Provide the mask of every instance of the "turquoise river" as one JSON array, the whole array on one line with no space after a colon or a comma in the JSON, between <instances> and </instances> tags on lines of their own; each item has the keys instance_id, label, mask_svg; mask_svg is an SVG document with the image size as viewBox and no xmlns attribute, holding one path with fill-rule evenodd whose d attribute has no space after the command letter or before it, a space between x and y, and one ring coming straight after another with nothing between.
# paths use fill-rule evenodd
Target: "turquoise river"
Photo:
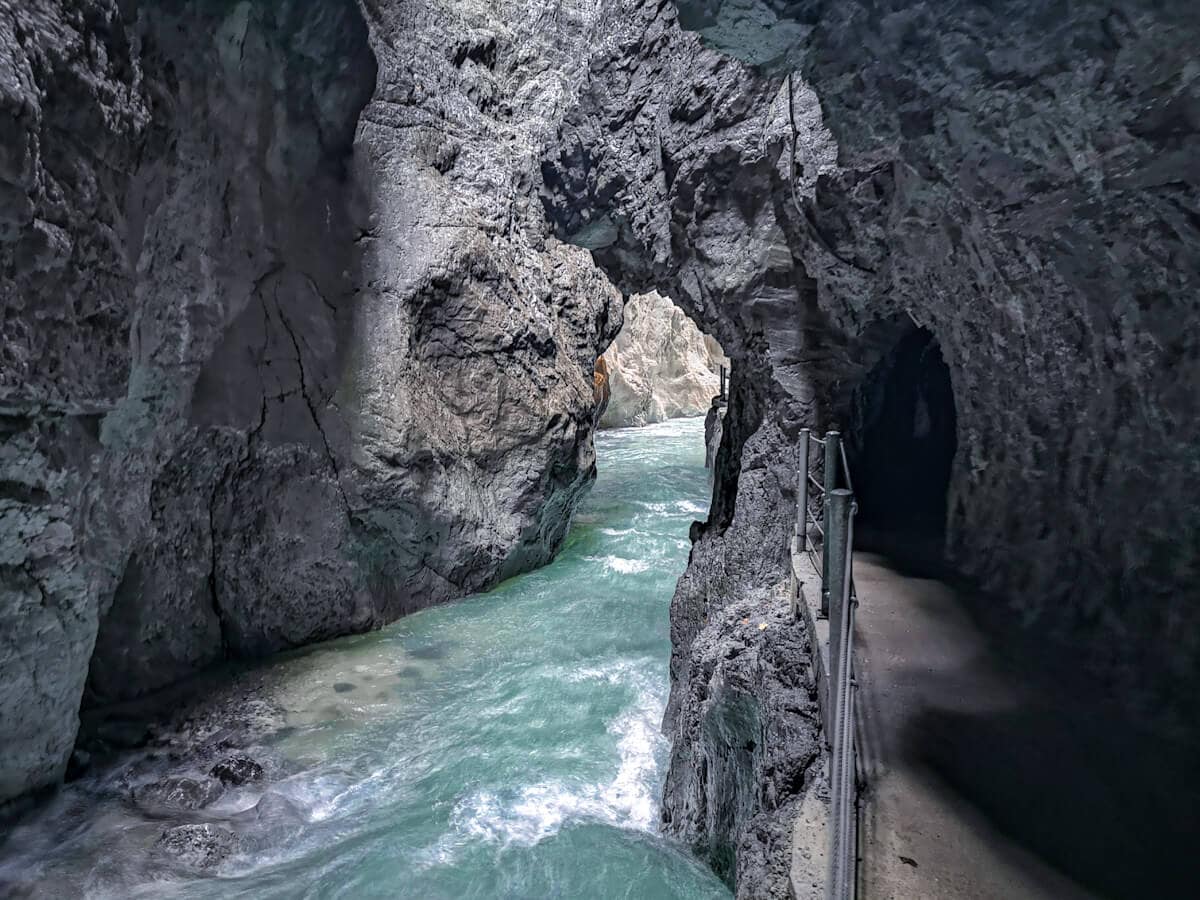
<instances>
[{"instance_id":1,"label":"turquoise river","mask_svg":"<svg viewBox=\"0 0 1200 900\"><path fill-rule=\"evenodd\" d=\"M475 597L412 615L378 632L328 643L277 658L256 671L254 703L267 705L286 722L250 751L269 772L264 782L230 790L203 811L205 818L248 836L240 850L209 874L193 875L157 859L153 845L165 825L83 779L70 785L43 812L24 820L0 854L0 885L19 868L36 896L235 898L347 898L635 900L729 898L729 891L701 863L659 831L659 801L670 745L659 729L668 691L668 608L676 580L687 562L689 524L706 514L709 491L701 419L691 419L598 434L599 478L578 513L564 549L553 563Z\"/></svg>"}]
</instances>

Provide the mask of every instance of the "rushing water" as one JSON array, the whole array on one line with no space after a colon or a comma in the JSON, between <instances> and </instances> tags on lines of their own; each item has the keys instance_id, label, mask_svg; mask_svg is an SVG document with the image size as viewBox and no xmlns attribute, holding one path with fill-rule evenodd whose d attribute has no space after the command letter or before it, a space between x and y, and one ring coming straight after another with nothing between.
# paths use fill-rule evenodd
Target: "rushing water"
<instances>
[{"instance_id":1,"label":"rushing water","mask_svg":"<svg viewBox=\"0 0 1200 900\"><path fill-rule=\"evenodd\" d=\"M153 849L164 826L98 783L76 782L48 809L19 828L0 852L0 882L33 878L34 895L219 898L605 898L719 898L729 893L707 869L657 831L659 800L669 746L658 730L668 688L668 602L687 558L687 526L704 514L708 496L701 419L599 434L599 476L556 562L477 597L413 615L380 632L330 643L268 664L269 701L287 721L253 750L269 770L266 782L232 790L188 821L212 821L245 836L243 849L209 875L191 875Z\"/></svg>"}]
</instances>

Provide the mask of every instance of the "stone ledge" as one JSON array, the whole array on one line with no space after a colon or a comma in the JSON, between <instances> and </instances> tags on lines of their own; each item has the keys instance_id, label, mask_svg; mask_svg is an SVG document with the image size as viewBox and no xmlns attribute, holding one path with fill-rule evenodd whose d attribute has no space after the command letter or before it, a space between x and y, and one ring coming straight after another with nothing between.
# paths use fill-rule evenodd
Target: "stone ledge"
<instances>
[{"instance_id":1,"label":"stone ledge","mask_svg":"<svg viewBox=\"0 0 1200 900\"><path fill-rule=\"evenodd\" d=\"M826 754L817 777L806 791L793 824L788 886L791 900L823 900L826 894L829 808L830 801L827 772L828 758Z\"/></svg>"},{"instance_id":2,"label":"stone ledge","mask_svg":"<svg viewBox=\"0 0 1200 900\"><path fill-rule=\"evenodd\" d=\"M821 579L820 573L816 571L806 552L800 550L798 537L793 536L791 546L791 567L795 588L792 592L793 615L804 620L814 646L813 661L822 726L825 733L826 749L831 731L831 711L829 703L829 620L820 616ZM811 551L813 560L819 564L820 557L816 551Z\"/></svg>"}]
</instances>

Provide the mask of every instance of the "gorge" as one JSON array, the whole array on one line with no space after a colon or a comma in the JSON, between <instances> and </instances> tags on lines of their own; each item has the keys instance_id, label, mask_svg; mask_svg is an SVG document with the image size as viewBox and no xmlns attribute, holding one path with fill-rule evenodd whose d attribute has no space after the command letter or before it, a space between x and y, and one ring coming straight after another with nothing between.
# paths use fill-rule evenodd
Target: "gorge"
<instances>
[{"instance_id":1,"label":"gorge","mask_svg":"<svg viewBox=\"0 0 1200 900\"><path fill-rule=\"evenodd\" d=\"M446 700L448 722L504 702L470 654L535 653L565 681L556 718L590 736L611 769L609 688L627 692L631 670L589 695L571 693L610 604L637 595L638 627L662 639L633 666L669 666L669 689L636 702L638 735L662 758L620 783L589 769L560 820L632 828L607 891L555 881L563 896L609 896L640 871L627 896L789 897L794 835L804 801L824 789L812 635L791 615L788 543L795 525L799 430L843 430L868 544L972 585L1002 636L1010 626L1136 723L1184 746L1179 804L1200 787L1194 723L1200 680L1200 330L1200 20L1186 0L931 2L927 0L171 0L0 0L0 810L0 892L60 891L36 884L64 819L114 809L156 821L132 791L164 771L128 773L158 735L162 766L240 753L274 711L271 653L323 685L356 659L398 700L359 703L363 686L291 709L324 736L355 759L343 787L368 782L384 791L318 804L268 800L261 830L310 848L337 802L401 831L403 853L438 855L436 836L395 824L413 804L476 799L467 820L533 835L533 855L576 852L501 814L522 801L458 783L459 794L403 795L422 763L387 742L419 708ZM685 316L730 360L728 403L709 486L697 422L596 435L601 424L645 424L653 402L600 417L593 379L635 297L654 292L665 322ZM289 895L231 847L205 813L187 820L196 896L246 875L248 896ZM623 579L578 555L611 556L594 527L613 500L693 504L660 514ZM471 866L421 896L548 896L536 859L526 868ZM143 870L95 870L83 850L57 885L100 894L146 884ZM536 750L469 726L428 735L427 755L459 742L521 757ZM311 896L337 896L338 860L325 859ZM1125 896L1099 873L1070 873L1100 895ZM234 714L235 725L205 726L204 698ZM638 494L656 473L673 479L669 498ZM164 836L161 821L136 833L142 850ZM664 706L663 742L645 725ZM170 719L179 708L199 710L188 727Z\"/></svg>"},{"instance_id":2,"label":"gorge","mask_svg":"<svg viewBox=\"0 0 1200 900\"><path fill-rule=\"evenodd\" d=\"M596 486L581 506L567 544L554 563L471 600L427 610L368 635L326 643L211 679L202 698L163 718L144 748L125 754L102 774L75 779L37 816L14 829L0 861L0 882L26 897L157 896L176 890L192 897L290 897L300 883L317 896L391 897L401 892L425 898L588 896L728 897L727 888L684 848L657 835L658 801L669 748L659 730L670 647L666 613L672 585L687 559L687 524L704 511L708 486L697 419L603 433L596 441L602 464ZM231 756L253 759L260 768L243 781L216 767Z\"/></svg>"}]
</instances>

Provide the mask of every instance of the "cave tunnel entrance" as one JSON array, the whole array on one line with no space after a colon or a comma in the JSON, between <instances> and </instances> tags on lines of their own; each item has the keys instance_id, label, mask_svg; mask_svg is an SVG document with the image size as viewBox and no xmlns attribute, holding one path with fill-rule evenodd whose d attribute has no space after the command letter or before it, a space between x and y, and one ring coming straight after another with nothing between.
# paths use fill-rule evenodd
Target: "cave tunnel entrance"
<instances>
[{"instance_id":1,"label":"cave tunnel entrance","mask_svg":"<svg viewBox=\"0 0 1200 900\"><path fill-rule=\"evenodd\" d=\"M950 374L934 334L925 328L911 327L896 339L853 392L846 441L847 453L859 510L856 522L855 545L905 559L912 564L942 564L947 501L952 461L957 447L955 406Z\"/></svg>"}]
</instances>

